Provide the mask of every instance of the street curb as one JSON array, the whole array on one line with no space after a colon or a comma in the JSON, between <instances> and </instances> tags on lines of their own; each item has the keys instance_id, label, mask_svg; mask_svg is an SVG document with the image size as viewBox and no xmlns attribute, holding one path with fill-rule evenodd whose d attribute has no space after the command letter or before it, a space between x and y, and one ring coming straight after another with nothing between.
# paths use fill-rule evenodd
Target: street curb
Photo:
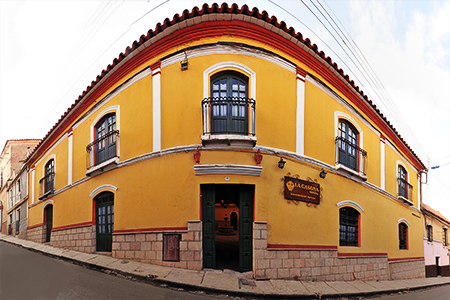
<instances>
[{"instance_id":1,"label":"street curb","mask_svg":"<svg viewBox=\"0 0 450 300\"><path fill-rule=\"evenodd\" d=\"M312 294L283 294L263 293L248 291L229 290L174 281L161 278L156 275L140 275L133 272L129 272L98 265L74 258L65 257L61 255L50 253L43 250L5 239L0 236L0 241L20 247L30 251L40 253L47 256L65 261L97 271L110 275L152 284L156 286L166 286L172 288L181 288L188 291L200 291L213 294L218 294L241 297L249 297L263 299L331 299L346 298L369 297L409 292L441 286L450 285L450 282L446 282L436 283L419 286L404 288L396 288L388 290L373 291L363 292L365 291L350 293L340 293L322 294L318 293ZM73 251L65 249L52 247L62 251Z\"/></svg>"}]
</instances>

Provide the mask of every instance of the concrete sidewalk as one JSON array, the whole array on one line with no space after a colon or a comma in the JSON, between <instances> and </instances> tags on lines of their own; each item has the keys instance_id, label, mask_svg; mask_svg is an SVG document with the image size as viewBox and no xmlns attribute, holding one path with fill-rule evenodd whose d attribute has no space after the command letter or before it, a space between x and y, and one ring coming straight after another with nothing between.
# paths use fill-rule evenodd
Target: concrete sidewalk
<instances>
[{"instance_id":1,"label":"concrete sidewalk","mask_svg":"<svg viewBox=\"0 0 450 300\"><path fill-rule=\"evenodd\" d=\"M229 270L207 270L197 271L165 267L114 258L99 254L90 254L58 248L13 237L8 235L0 234L0 240L12 244L57 258L66 260L111 274L118 274L131 279L136 279L191 290L203 291L238 296L248 296L266 298L280 298L313 299L346 297L369 296L401 292L450 284L450 277L445 277L389 281L339 281L317 282L286 280L271 280L259 281L248 278L243 274Z\"/></svg>"}]
</instances>

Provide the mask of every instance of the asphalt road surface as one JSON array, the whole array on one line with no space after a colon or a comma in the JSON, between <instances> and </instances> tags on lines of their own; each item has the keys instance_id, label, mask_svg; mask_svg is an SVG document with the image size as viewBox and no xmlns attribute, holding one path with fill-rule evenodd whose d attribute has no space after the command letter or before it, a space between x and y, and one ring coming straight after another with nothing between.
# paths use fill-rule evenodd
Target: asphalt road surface
<instances>
[{"instance_id":1,"label":"asphalt road surface","mask_svg":"<svg viewBox=\"0 0 450 300\"><path fill-rule=\"evenodd\" d=\"M227 299L227 296L204 295L197 293L175 290L140 282L132 281L85 268L71 263L56 259L9 244L0 241L0 299L4 300L15 299L25 300L30 299L114 299L122 300L135 299L185 299L190 300Z\"/></svg>"},{"instance_id":2,"label":"asphalt road surface","mask_svg":"<svg viewBox=\"0 0 450 300\"><path fill-rule=\"evenodd\" d=\"M403 294L379 297L371 298L367 298L374 300L450 300L450 284L445 286L412 292L407 293Z\"/></svg>"}]
</instances>

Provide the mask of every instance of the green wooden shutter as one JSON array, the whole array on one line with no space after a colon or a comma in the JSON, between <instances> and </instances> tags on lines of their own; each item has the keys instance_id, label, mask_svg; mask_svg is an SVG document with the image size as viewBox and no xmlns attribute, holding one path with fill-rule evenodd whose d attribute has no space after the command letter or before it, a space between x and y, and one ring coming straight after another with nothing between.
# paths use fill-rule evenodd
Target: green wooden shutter
<instances>
[{"instance_id":1,"label":"green wooden shutter","mask_svg":"<svg viewBox=\"0 0 450 300\"><path fill-rule=\"evenodd\" d=\"M202 213L203 235L203 268L215 268L215 261L216 263L215 254L215 185L201 185L202 201Z\"/></svg>"},{"instance_id":2,"label":"green wooden shutter","mask_svg":"<svg viewBox=\"0 0 450 300\"><path fill-rule=\"evenodd\" d=\"M239 232L239 272L252 271L252 248L253 242L252 238L253 224L253 214L254 192L254 186L242 185L240 189Z\"/></svg>"}]
</instances>

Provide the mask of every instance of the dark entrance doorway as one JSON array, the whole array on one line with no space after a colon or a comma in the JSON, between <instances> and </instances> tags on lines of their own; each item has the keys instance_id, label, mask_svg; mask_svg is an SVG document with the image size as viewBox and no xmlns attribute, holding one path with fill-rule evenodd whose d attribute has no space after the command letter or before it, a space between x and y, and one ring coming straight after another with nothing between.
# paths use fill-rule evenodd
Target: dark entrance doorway
<instances>
[{"instance_id":1,"label":"dark entrance doorway","mask_svg":"<svg viewBox=\"0 0 450 300\"><path fill-rule=\"evenodd\" d=\"M96 251L101 252L112 252L112 235L114 228L114 194L110 192L104 192L95 197L96 225Z\"/></svg>"},{"instance_id":2,"label":"dark entrance doorway","mask_svg":"<svg viewBox=\"0 0 450 300\"><path fill-rule=\"evenodd\" d=\"M47 205L44 210L44 214L46 227L46 235L45 242L50 242L52 228L53 226L53 205L49 204L51 205Z\"/></svg>"},{"instance_id":3,"label":"dark entrance doorway","mask_svg":"<svg viewBox=\"0 0 450 300\"><path fill-rule=\"evenodd\" d=\"M202 199L203 244L203 268L226 269L231 269L243 272L252 270L252 245L254 191L254 185L220 184L216 185L212 184L201 185ZM231 224L231 215L237 224ZM233 225L237 225L235 230Z\"/></svg>"}]
</instances>

